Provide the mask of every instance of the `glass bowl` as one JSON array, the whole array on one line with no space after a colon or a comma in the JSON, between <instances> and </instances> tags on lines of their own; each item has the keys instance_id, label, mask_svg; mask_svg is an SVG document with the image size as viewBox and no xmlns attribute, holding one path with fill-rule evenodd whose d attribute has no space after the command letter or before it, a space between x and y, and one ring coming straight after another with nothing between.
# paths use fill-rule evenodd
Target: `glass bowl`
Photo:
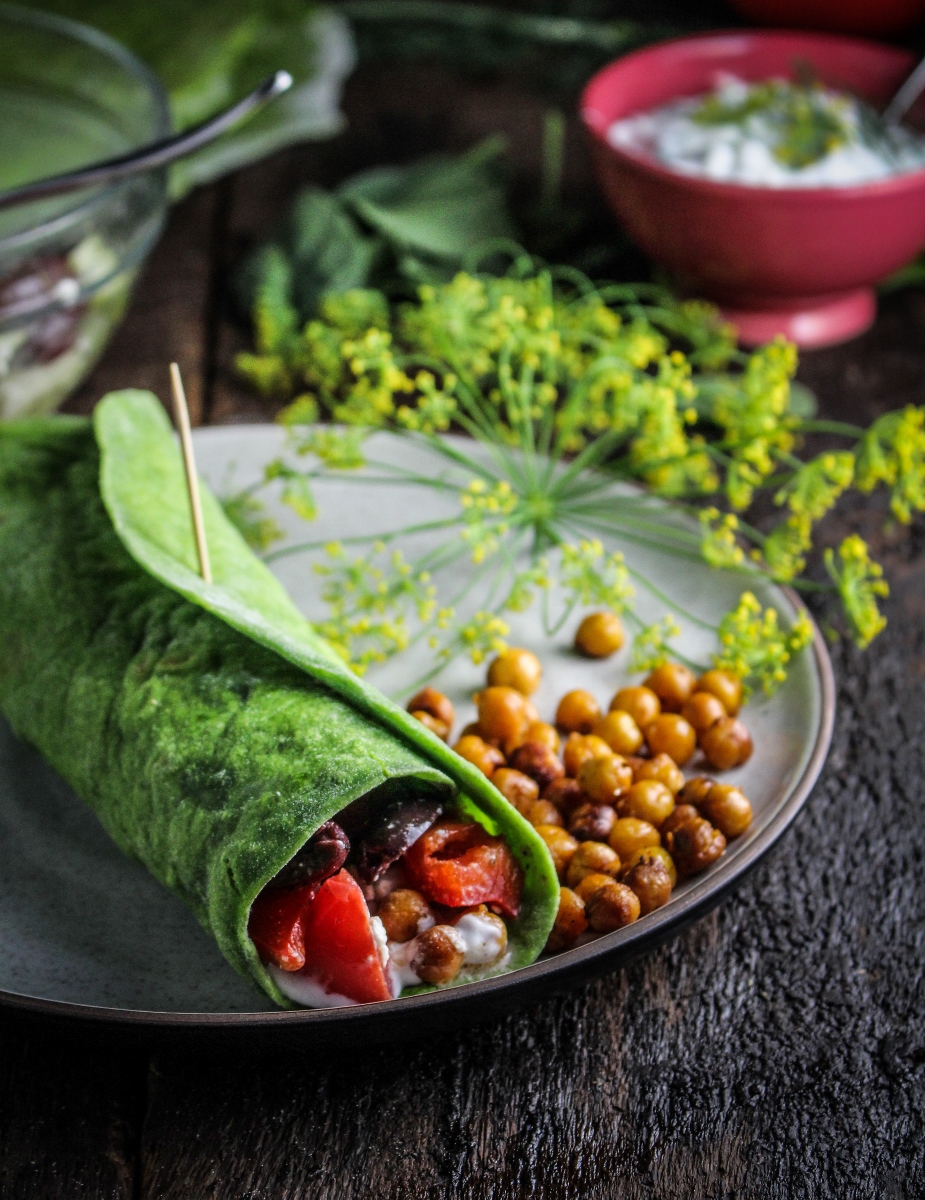
<instances>
[{"instance_id":1,"label":"glass bowl","mask_svg":"<svg viewBox=\"0 0 925 1200\"><path fill-rule=\"evenodd\" d=\"M163 171L135 176L110 185L0 210L0 420L51 411L79 384L100 355L125 308L140 265L161 231L166 210L166 179ZM167 97L155 75L122 45L85 25L31 10L0 4L0 191L115 156L168 135L171 127Z\"/></svg>"}]
</instances>

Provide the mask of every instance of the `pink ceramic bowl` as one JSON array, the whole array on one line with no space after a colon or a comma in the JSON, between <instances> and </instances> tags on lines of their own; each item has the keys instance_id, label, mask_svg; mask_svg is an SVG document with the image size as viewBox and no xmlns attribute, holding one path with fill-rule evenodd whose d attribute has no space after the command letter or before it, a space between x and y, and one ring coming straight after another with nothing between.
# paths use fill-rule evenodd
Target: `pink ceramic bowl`
<instances>
[{"instance_id":1,"label":"pink ceramic bowl","mask_svg":"<svg viewBox=\"0 0 925 1200\"><path fill-rule=\"evenodd\" d=\"M788 76L807 63L820 80L882 106L915 64L912 56L898 49L858 39L822 34L759 31L722 33L678 39L635 52L605 67L586 85L581 108L598 176L608 201L637 244L657 263L673 273L685 291L715 300L738 329L742 343L755 345L781 333L805 347L833 344L861 333L875 319L874 283L908 262L925 244L925 170L860 186L823 188L771 188L719 183L676 174L646 154L612 147L606 135L613 121L688 96L711 91L721 70L753 82Z\"/></svg>"}]
</instances>

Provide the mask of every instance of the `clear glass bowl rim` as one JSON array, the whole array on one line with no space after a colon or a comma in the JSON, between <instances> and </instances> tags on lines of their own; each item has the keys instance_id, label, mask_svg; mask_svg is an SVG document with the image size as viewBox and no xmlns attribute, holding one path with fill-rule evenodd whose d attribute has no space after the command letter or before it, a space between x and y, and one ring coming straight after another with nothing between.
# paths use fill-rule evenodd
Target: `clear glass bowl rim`
<instances>
[{"instance_id":1,"label":"clear glass bowl rim","mask_svg":"<svg viewBox=\"0 0 925 1200\"><path fill-rule=\"evenodd\" d=\"M155 119L152 142L169 136L172 126L168 97L157 75L129 49L103 32L75 20L20 6L0 3L0 25L7 23L39 29L82 43L110 58L129 75L134 77L148 92L153 104ZM103 206L131 179L111 183L88 199L80 200L43 223L0 238L0 257L6 250L19 249L33 239L40 240L73 223L84 220L97 208Z\"/></svg>"}]
</instances>

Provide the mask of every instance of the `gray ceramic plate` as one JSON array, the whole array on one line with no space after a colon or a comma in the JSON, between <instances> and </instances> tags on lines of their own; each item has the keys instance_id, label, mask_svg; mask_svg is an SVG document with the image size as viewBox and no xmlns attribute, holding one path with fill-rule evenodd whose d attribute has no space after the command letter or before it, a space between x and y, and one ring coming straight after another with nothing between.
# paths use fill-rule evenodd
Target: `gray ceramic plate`
<instances>
[{"instance_id":1,"label":"gray ceramic plate","mask_svg":"<svg viewBox=\"0 0 925 1200\"><path fill-rule=\"evenodd\" d=\"M786 685L770 700L753 700L746 712L757 750L747 766L724 777L743 786L756 809L753 826L708 873L679 887L668 905L631 926L507 976L439 993L370 1006L322 1011L280 1012L234 972L184 905L111 843L94 817L31 749L20 744L0 720L0 1003L30 1011L147 1026L284 1028L328 1041L339 1036L355 1041L485 1016L596 974L654 945L707 909L771 847L797 813L821 769L831 736L834 702L831 667L820 637L794 665ZM324 482L317 487L320 518L308 527L283 506L271 501L272 514L292 540L322 541L389 529L421 515L422 492L407 485L370 485ZM545 678L536 702L547 719L562 692L578 686L590 689L604 702L628 678L626 652L598 664L577 658L569 650L573 621L551 646L534 611L527 610L512 628L511 641L537 649L544 663ZM264 464L282 452L282 431L272 425L201 430L195 437L200 470L218 493L227 494L261 477ZM626 548L628 559L693 614L713 623L737 601L743 580L636 548ZM310 618L322 615L319 578L303 555L280 559L273 567ZM462 659L450 664L437 683L455 702L461 722L472 719L471 694L483 681L483 670ZM424 650L374 672L369 678L397 698L420 673L427 656ZM436 465L403 440L377 434L372 450L379 459L433 471ZM689 622L679 644L691 657L704 661L714 637ZM794 614L795 598L784 589L754 589L787 618ZM637 605L654 619L664 614L662 603L642 593ZM427 520L441 515L441 505L429 491L425 496Z\"/></svg>"}]
</instances>

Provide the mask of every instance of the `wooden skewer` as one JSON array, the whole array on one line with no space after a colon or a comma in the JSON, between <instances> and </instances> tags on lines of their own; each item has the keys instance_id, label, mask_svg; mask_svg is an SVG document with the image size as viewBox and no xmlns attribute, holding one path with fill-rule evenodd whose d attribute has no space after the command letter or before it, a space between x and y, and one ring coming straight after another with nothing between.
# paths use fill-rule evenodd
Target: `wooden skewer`
<instances>
[{"instance_id":1,"label":"wooden skewer","mask_svg":"<svg viewBox=\"0 0 925 1200\"><path fill-rule=\"evenodd\" d=\"M170 363L170 371L175 419L179 430L196 544L201 576L206 583L212 583L212 576L204 525L203 515L193 446L188 408L178 363Z\"/></svg>"}]
</instances>

